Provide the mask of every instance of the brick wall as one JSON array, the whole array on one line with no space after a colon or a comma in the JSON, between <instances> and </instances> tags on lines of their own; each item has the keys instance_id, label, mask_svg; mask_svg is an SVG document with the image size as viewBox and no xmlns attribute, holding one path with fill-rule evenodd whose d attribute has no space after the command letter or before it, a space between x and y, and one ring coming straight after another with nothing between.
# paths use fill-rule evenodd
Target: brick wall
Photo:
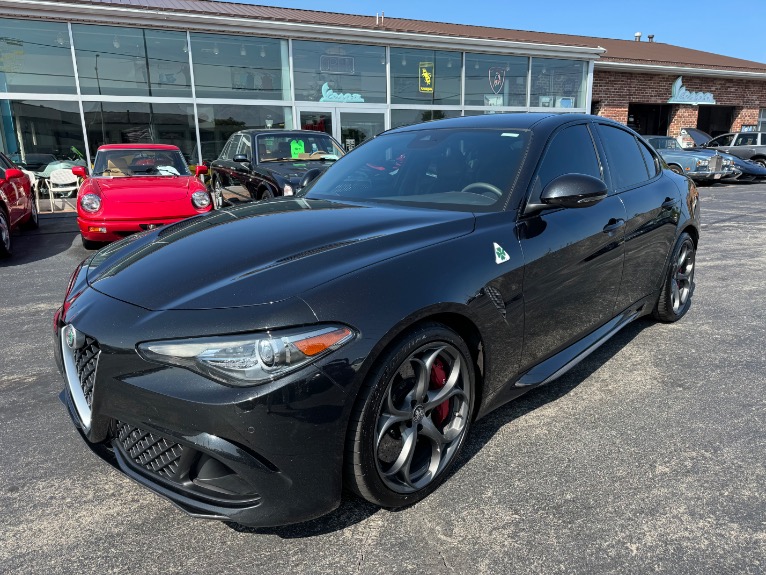
<instances>
[{"instance_id":1,"label":"brick wall","mask_svg":"<svg viewBox=\"0 0 766 575\"><path fill-rule=\"evenodd\" d=\"M593 93L594 113L627 124L629 103L654 104L666 104L671 95L672 85L678 75L649 74L605 71L595 69L594 74ZM743 124L757 124L760 108L766 108L766 81L687 76L683 76L683 83L687 90L694 92L710 92L714 95L717 105L735 106L734 120L731 127L731 131L738 131ZM668 135L677 136L682 126L696 126L699 107L688 105L674 105Z\"/></svg>"}]
</instances>

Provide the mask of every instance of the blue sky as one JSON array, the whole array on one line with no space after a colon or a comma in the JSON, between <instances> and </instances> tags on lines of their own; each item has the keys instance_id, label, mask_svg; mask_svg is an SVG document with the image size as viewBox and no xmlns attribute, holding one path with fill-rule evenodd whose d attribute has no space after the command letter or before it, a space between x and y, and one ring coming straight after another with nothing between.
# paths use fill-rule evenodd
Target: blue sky
<instances>
[{"instance_id":1,"label":"blue sky","mask_svg":"<svg viewBox=\"0 0 766 575\"><path fill-rule=\"evenodd\" d=\"M315 0L235 0L241 3L259 4L304 9L370 15L384 11L386 16L517 29L632 40L635 32L641 31L645 40L648 34L654 34L657 41L758 62L766 63L766 43L764 39L763 25L766 20L766 0L727 0L723 2L711 0L643 0L628 2L617 0L547 0L543 1L497 0L468 1L446 0L329 0L320 3Z\"/></svg>"}]
</instances>

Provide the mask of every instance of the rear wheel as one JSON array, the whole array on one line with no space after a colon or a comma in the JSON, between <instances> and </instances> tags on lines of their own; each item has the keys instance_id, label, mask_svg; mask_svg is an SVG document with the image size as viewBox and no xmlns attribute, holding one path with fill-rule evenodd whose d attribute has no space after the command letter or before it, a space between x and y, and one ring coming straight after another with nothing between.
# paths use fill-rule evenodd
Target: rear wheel
<instances>
[{"instance_id":1,"label":"rear wheel","mask_svg":"<svg viewBox=\"0 0 766 575\"><path fill-rule=\"evenodd\" d=\"M475 378L473 363L467 346L455 332L439 324L427 324L411 331L384 355L363 386L352 416L347 439L345 465L346 485L366 500L385 507L399 507L416 502L428 495L443 481L462 447L473 415Z\"/></svg>"},{"instance_id":2,"label":"rear wheel","mask_svg":"<svg viewBox=\"0 0 766 575\"><path fill-rule=\"evenodd\" d=\"M679 238L672 253L658 300L653 314L656 319L667 322L674 322L684 316L690 307L693 288L696 249L693 240L687 233L683 233Z\"/></svg>"},{"instance_id":3,"label":"rear wheel","mask_svg":"<svg viewBox=\"0 0 766 575\"><path fill-rule=\"evenodd\" d=\"M683 170L680 166L676 165L669 165L669 167L674 173L683 175L684 174Z\"/></svg>"},{"instance_id":4,"label":"rear wheel","mask_svg":"<svg viewBox=\"0 0 766 575\"><path fill-rule=\"evenodd\" d=\"M0 258L6 258L12 256L12 243L11 232L8 217L4 211L0 208Z\"/></svg>"}]
</instances>

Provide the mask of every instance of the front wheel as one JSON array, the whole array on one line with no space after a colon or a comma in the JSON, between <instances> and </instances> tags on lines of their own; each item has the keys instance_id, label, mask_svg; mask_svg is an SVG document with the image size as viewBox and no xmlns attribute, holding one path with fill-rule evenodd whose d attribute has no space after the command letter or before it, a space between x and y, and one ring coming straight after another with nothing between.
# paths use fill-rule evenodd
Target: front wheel
<instances>
[{"instance_id":1,"label":"front wheel","mask_svg":"<svg viewBox=\"0 0 766 575\"><path fill-rule=\"evenodd\" d=\"M38 229L39 225L39 217L36 200L34 196L30 198L31 204L31 213L29 219L24 223L22 227L27 230L31 230Z\"/></svg>"},{"instance_id":2,"label":"front wheel","mask_svg":"<svg viewBox=\"0 0 766 575\"><path fill-rule=\"evenodd\" d=\"M694 283L695 260L696 250L692 238L686 233L682 233L675 245L671 256L657 303L653 312L654 317L659 320L667 322L675 322L685 315L690 306Z\"/></svg>"},{"instance_id":3,"label":"front wheel","mask_svg":"<svg viewBox=\"0 0 766 575\"><path fill-rule=\"evenodd\" d=\"M681 175L685 174L683 170L680 166L676 165L669 165L670 170L677 174Z\"/></svg>"},{"instance_id":4,"label":"front wheel","mask_svg":"<svg viewBox=\"0 0 766 575\"><path fill-rule=\"evenodd\" d=\"M12 243L11 232L8 217L2 209L0 209L0 259L6 258L12 256Z\"/></svg>"},{"instance_id":5,"label":"front wheel","mask_svg":"<svg viewBox=\"0 0 766 575\"><path fill-rule=\"evenodd\" d=\"M352 416L347 439L345 469L346 485L363 498L377 505L396 508L419 501L433 491L445 478L464 442L473 414L475 394L475 372L472 357L464 341L452 330L439 324L426 324L408 333L383 356L363 386Z\"/></svg>"}]
</instances>

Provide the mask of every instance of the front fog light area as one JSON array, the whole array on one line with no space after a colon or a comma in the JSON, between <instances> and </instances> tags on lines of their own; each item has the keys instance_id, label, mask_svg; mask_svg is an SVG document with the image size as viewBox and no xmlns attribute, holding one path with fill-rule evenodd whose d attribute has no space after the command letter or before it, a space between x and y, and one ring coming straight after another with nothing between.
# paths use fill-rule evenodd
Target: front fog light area
<instances>
[{"instance_id":1,"label":"front fog light area","mask_svg":"<svg viewBox=\"0 0 766 575\"><path fill-rule=\"evenodd\" d=\"M237 386L248 386L273 380L297 369L340 347L354 338L354 332L346 326L323 326L319 327L272 331L264 333L150 342L137 345L138 353L147 360L186 368L226 384Z\"/></svg>"}]
</instances>

